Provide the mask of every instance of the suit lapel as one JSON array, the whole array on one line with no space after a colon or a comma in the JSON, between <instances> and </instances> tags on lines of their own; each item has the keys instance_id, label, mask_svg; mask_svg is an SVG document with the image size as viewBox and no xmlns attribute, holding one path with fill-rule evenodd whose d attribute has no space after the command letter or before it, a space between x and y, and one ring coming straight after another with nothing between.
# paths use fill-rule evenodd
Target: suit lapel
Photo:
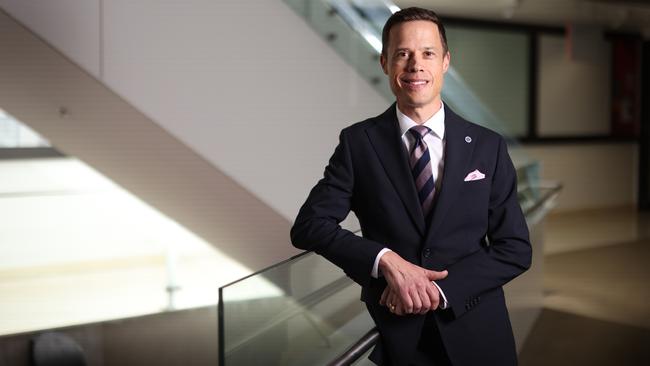
<instances>
[{"instance_id":1,"label":"suit lapel","mask_svg":"<svg viewBox=\"0 0 650 366\"><path fill-rule=\"evenodd\" d=\"M415 184L412 177L408 161L408 155L401 139L398 122L396 116L395 103L388 110L378 117L378 121L374 126L367 129L366 132L375 151L379 158L386 173L405 206L411 218L421 235L425 235L425 223L424 219L417 195Z\"/></svg>"},{"instance_id":2,"label":"suit lapel","mask_svg":"<svg viewBox=\"0 0 650 366\"><path fill-rule=\"evenodd\" d=\"M471 125L466 122L445 106L445 139L444 168L440 190L437 194L435 205L430 219L426 241L428 242L436 231L443 220L448 210L454 203L462 187L465 174L468 172L469 163L474 149L476 137L470 127ZM466 136L472 140L466 140Z\"/></svg>"}]
</instances>

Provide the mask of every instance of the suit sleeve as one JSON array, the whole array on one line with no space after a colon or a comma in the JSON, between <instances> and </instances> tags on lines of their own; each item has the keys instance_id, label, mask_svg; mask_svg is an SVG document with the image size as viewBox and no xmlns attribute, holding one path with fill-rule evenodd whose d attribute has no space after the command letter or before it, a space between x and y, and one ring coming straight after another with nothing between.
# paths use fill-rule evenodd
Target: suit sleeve
<instances>
[{"instance_id":1,"label":"suit sleeve","mask_svg":"<svg viewBox=\"0 0 650 366\"><path fill-rule=\"evenodd\" d=\"M291 230L291 239L294 246L301 249L313 251L321 255L342 269L353 280L363 286L369 283L375 258L384 246L376 242L358 236L340 227L340 222L344 220L352 208L354 185L354 171L350 148L345 129L340 134L339 143L332 156L322 178L311 191L306 201L302 206Z\"/></svg>"},{"instance_id":2,"label":"suit sleeve","mask_svg":"<svg viewBox=\"0 0 650 366\"><path fill-rule=\"evenodd\" d=\"M527 225L517 198L517 181L516 172L507 151L507 147L503 138L499 138L499 144L498 155L495 170L492 178L488 214L488 245L459 260L448 267L448 277L436 282L444 291L456 318L471 308L472 301L480 300L480 295L486 292L502 286L529 268L531 264L532 252Z\"/></svg>"}]
</instances>

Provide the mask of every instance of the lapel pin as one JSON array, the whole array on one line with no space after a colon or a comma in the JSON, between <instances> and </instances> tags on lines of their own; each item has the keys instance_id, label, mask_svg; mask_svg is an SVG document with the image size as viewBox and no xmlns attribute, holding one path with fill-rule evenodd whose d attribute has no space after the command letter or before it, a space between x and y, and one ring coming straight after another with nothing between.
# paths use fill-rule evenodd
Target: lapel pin
<instances>
[{"instance_id":1,"label":"lapel pin","mask_svg":"<svg viewBox=\"0 0 650 366\"><path fill-rule=\"evenodd\" d=\"M472 138L470 136L466 136L465 138L465 142L467 143L471 143L472 142Z\"/></svg>"}]
</instances>

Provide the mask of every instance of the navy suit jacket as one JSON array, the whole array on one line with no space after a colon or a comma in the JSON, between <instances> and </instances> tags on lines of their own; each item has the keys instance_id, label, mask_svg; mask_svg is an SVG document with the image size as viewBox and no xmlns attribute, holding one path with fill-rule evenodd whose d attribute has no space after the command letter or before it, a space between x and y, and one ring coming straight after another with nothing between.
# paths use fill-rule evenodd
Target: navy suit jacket
<instances>
[{"instance_id":1,"label":"navy suit jacket","mask_svg":"<svg viewBox=\"0 0 650 366\"><path fill-rule=\"evenodd\" d=\"M394 104L381 115L355 124L342 130L339 143L325 170L324 176L312 190L300 211L291 232L292 242L298 248L315 251L343 269L345 273L362 287L362 297L380 332L381 340L371 356L372 361L387 365L407 365L418 342L425 315L396 316L378 302L386 284L383 278L375 279L370 276L375 257L386 246L411 263L437 271L448 269L448 277L436 282L443 290L449 302L449 309L435 311L434 315L441 337L450 359L454 365L516 365L514 341L506 307L502 286L530 267L531 249L527 226L517 198L516 174L503 138L495 132L464 120L445 105L445 139L444 168L440 190L436 194L433 210L427 223L423 215L408 162L408 154L401 139ZM359 219L363 237L358 236L338 225L352 210ZM484 179L465 182L463 178L476 169L486 175Z\"/></svg>"}]
</instances>

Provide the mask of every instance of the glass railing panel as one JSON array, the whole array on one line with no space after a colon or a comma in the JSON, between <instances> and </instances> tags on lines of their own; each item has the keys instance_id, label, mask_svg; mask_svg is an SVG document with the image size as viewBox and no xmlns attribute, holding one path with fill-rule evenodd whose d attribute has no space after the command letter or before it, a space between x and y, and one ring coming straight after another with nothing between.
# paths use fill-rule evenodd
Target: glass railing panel
<instances>
[{"instance_id":1,"label":"glass railing panel","mask_svg":"<svg viewBox=\"0 0 650 366\"><path fill-rule=\"evenodd\" d=\"M358 14L357 7L348 1L308 0L284 0L287 4L299 14L312 28L319 35L349 64L382 95L390 101L393 97L387 81L381 69L379 62L379 53L381 46L381 34L374 26L370 25Z\"/></svg>"},{"instance_id":2,"label":"glass railing panel","mask_svg":"<svg viewBox=\"0 0 650 366\"><path fill-rule=\"evenodd\" d=\"M219 318L220 336L220 358L222 366L247 365L258 364L261 359L266 364L289 365L325 365L374 326L359 297L361 289L332 264L320 256L308 253L275 266L231 284L220 288Z\"/></svg>"},{"instance_id":3,"label":"glass railing panel","mask_svg":"<svg viewBox=\"0 0 650 366\"><path fill-rule=\"evenodd\" d=\"M371 349L350 365L355 366L375 366L376 364L368 359L369 356L372 351L372 349Z\"/></svg>"},{"instance_id":4,"label":"glass railing panel","mask_svg":"<svg viewBox=\"0 0 650 366\"><path fill-rule=\"evenodd\" d=\"M518 181L517 185L519 202L524 212L534 207L537 202L540 198L538 181L539 182L539 162L528 162L530 163L519 165L517 168L517 177Z\"/></svg>"}]
</instances>

